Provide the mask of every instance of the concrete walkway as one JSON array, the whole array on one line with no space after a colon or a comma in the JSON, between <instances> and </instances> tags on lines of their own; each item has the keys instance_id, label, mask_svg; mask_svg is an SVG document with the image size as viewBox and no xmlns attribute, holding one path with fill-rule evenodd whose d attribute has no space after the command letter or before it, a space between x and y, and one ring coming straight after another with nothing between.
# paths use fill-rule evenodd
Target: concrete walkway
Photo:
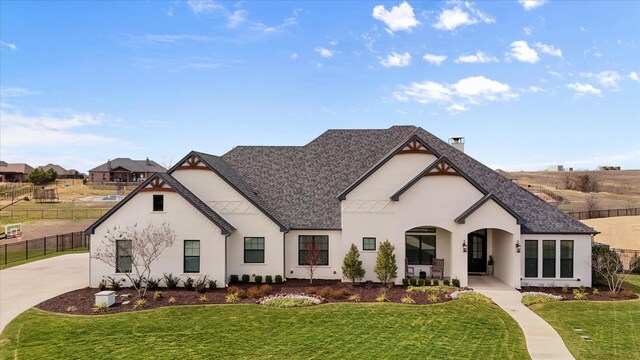
<instances>
[{"instance_id":1,"label":"concrete walkway","mask_svg":"<svg viewBox=\"0 0 640 360\"><path fill-rule=\"evenodd\" d=\"M484 295L489 297L499 306L515 319L523 331L526 341L528 352L533 360L544 359L574 359L561 338L558 334L547 322L521 303L521 293L494 277L490 276L469 276L469 287Z\"/></svg>"},{"instance_id":2,"label":"concrete walkway","mask_svg":"<svg viewBox=\"0 0 640 360\"><path fill-rule=\"evenodd\" d=\"M89 253L81 253L58 256L29 263L6 269L0 271L0 331L1 333L7 324L21 313L43 301L69 291L89 286Z\"/></svg>"}]
</instances>

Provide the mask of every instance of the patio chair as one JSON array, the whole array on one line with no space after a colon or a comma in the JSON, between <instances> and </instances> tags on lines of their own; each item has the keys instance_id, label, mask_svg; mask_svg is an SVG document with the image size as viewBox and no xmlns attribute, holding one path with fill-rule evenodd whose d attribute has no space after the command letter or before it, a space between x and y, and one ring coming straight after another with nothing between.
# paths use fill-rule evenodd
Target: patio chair
<instances>
[{"instance_id":1,"label":"patio chair","mask_svg":"<svg viewBox=\"0 0 640 360\"><path fill-rule=\"evenodd\" d=\"M438 259L434 258L433 261L431 271L431 278L433 278L435 274L439 274L441 279L443 278L444 268L444 259Z\"/></svg>"},{"instance_id":2,"label":"patio chair","mask_svg":"<svg viewBox=\"0 0 640 360\"><path fill-rule=\"evenodd\" d=\"M406 257L405 259L405 277L408 278L415 277L415 274L414 267L410 267L408 263L408 259Z\"/></svg>"}]
</instances>

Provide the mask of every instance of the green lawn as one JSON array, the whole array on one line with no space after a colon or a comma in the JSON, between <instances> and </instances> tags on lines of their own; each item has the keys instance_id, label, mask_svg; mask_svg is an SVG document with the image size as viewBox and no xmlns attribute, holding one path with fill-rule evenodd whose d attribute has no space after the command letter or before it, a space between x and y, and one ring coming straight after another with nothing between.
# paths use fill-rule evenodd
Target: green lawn
<instances>
[{"instance_id":1,"label":"green lawn","mask_svg":"<svg viewBox=\"0 0 640 360\"><path fill-rule=\"evenodd\" d=\"M639 294L640 294L640 275L634 274L630 274L623 285L623 287L630 289L634 291Z\"/></svg>"},{"instance_id":2,"label":"green lawn","mask_svg":"<svg viewBox=\"0 0 640 360\"><path fill-rule=\"evenodd\" d=\"M64 251L47 253L46 255L38 255L30 258L26 260L19 260L7 263L7 264L0 263L0 270L1 270L28 263L44 259L62 255L79 253L88 252L88 248L84 247L80 247L69 250ZM24 258L24 251L15 251L13 252L8 252L7 257L10 262L12 258ZM2 257L5 254L0 253ZM4 261L3 259L0 261Z\"/></svg>"},{"instance_id":3,"label":"green lawn","mask_svg":"<svg viewBox=\"0 0 640 360\"><path fill-rule=\"evenodd\" d=\"M378 359L432 358L437 359L529 359L523 334L514 320L496 306L476 301L457 300L443 304L418 306L414 305L366 303L327 304L313 307L283 309L252 305L220 305L173 307L103 316L71 316L49 313L33 309L25 312L8 325L0 337L0 358L34 359L41 358L63 359L68 358L187 359L235 358Z\"/></svg>"},{"instance_id":4,"label":"green lawn","mask_svg":"<svg viewBox=\"0 0 640 360\"><path fill-rule=\"evenodd\" d=\"M569 349L576 359L640 359L640 300L602 302L590 301L561 301L535 305L530 308L553 326L563 339ZM594 342L587 342L581 338L581 334L589 336ZM573 329L579 328L584 331L580 334Z\"/></svg>"}]
</instances>

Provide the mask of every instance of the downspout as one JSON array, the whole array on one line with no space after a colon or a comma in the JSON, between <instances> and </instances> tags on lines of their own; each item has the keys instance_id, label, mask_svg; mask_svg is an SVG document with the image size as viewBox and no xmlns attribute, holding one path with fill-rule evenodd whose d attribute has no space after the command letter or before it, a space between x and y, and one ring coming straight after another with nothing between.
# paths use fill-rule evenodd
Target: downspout
<instances>
[{"instance_id":1,"label":"downspout","mask_svg":"<svg viewBox=\"0 0 640 360\"><path fill-rule=\"evenodd\" d=\"M283 281L286 281L286 235L289 231L288 230L283 232L283 273L282 278L283 276Z\"/></svg>"},{"instance_id":2,"label":"downspout","mask_svg":"<svg viewBox=\"0 0 640 360\"><path fill-rule=\"evenodd\" d=\"M225 289L228 285L227 280L228 266L228 262L227 257L228 259L227 251L227 240L230 235L231 234L227 234L226 236L225 234L225 242L224 240L225 246L225 264L224 279Z\"/></svg>"}]
</instances>

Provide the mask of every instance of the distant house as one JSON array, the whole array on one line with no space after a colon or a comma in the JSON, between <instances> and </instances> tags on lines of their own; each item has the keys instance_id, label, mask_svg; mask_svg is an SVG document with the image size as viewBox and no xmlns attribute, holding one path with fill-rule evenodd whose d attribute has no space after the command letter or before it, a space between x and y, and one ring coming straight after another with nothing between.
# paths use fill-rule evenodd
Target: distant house
<instances>
[{"instance_id":1,"label":"distant house","mask_svg":"<svg viewBox=\"0 0 640 360\"><path fill-rule=\"evenodd\" d=\"M78 170L72 169L67 170L59 165L49 163L44 166L39 166L38 168L44 171L48 171L49 169L53 169L58 175L58 179L82 179L84 176Z\"/></svg>"},{"instance_id":2,"label":"distant house","mask_svg":"<svg viewBox=\"0 0 640 360\"><path fill-rule=\"evenodd\" d=\"M563 165L552 165L548 167L546 171L560 172L564 171L564 169Z\"/></svg>"},{"instance_id":3,"label":"distant house","mask_svg":"<svg viewBox=\"0 0 640 360\"><path fill-rule=\"evenodd\" d=\"M140 182L145 180L154 173L162 173L167 172L165 168L148 158L145 160L134 160L127 158L117 158L113 160L109 160L104 164L90 170L89 171L90 182Z\"/></svg>"},{"instance_id":4,"label":"distant house","mask_svg":"<svg viewBox=\"0 0 640 360\"><path fill-rule=\"evenodd\" d=\"M0 182L21 182L27 180L28 176L34 169L34 168L25 163L14 163L10 164L0 160Z\"/></svg>"}]
</instances>

